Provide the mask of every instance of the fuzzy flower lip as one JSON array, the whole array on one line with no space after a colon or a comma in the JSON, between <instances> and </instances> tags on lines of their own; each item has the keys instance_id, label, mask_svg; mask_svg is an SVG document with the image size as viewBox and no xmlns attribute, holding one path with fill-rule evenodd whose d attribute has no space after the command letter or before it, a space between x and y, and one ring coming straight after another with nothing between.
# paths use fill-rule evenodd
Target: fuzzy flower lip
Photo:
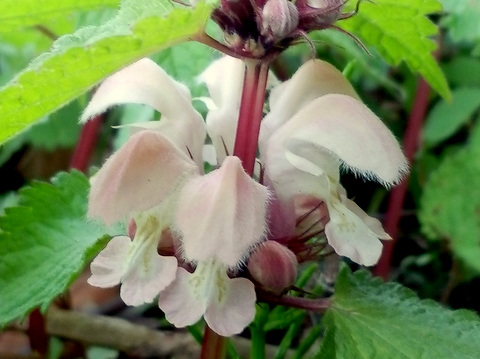
<instances>
[{"instance_id":1,"label":"fuzzy flower lip","mask_svg":"<svg viewBox=\"0 0 480 359\"><path fill-rule=\"evenodd\" d=\"M220 168L205 175L191 180L184 187L178 201L175 221L176 227L183 239L183 247L186 257L190 260L200 261L215 258L230 267L238 266L248 249L262 240L266 232L266 224L267 206L269 195L267 188L259 184L247 175L243 169L240 161L237 157L229 156L224 161Z\"/></svg>"},{"instance_id":2,"label":"fuzzy flower lip","mask_svg":"<svg viewBox=\"0 0 480 359\"><path fill-rule=\"evenodd\" d=\"M174 280L177 267L177 258L160 256L157 252L157 246L161 236L162 226L154 216L148 214L137 218L139 229L132 240L126 236L114 237L93 261L91 265L92 276L87 280L89 284L100 287L109 287L122 283L120 294L123 301L129 305L139 305L152 302L157 295Z\"/></svg>"},{"instance_id":3,"label":"fuzzy flower lip","mask_svg":"<svg viewBox=\"0 0 480 359\"><path fill-rule=\"evenodd\" d=\"M144 130L134 134L122 148L109 158L96 175L90 191L88 217L102 219L107 224L111 224L137 211L147 210L160 204L173 192L177 185L189 177L198 173L198 169L194 162L183 153L169 140L157 132Z\"/></svg>"},{"instance_id":4,"label":"fuzzy flower lip","mask_svg":"<svg viewBox=\"0 0 480 359\"><path fill-rule=\"evenodd\" d=\"M386 186L398 183L406 172L408 167L407 162L395 138L377 116L363 104L341 73L332 66L319 60L315 60L301 67L291 80L286 82L276 93L271 103L271 114L267 115L262 123L261 142L261 149L266 157L275 157L276 153L288 151L295 154L297 145L302 142L314 144L310 154L302 154L308 161L315 162L314 157L322 153L318 148L328 151L341 160L343 165L355 173L378 181ZM331 79L323 86L319 86L309 91L308 85L302 85L304 78ZM293 97L289 103L280 100L301 87L304 94L308 91L312 94L306 97ZM280 119L275 115L280 112L287 113Z\"/></svg>"}]
</instances>

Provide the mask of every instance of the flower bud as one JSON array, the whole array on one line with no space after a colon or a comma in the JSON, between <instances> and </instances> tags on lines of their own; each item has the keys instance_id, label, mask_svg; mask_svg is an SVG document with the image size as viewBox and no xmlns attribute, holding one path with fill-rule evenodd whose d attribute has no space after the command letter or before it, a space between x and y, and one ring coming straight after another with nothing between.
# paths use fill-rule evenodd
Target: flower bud
<instances>
[{"instance_id":1,"label":"flower bud","mask_svg":"<svg viewBox=\"0 0 480 359\"><path fill-rule=\"evenodd\" d=\"M268 0L263 8L262 15L262 34L269 35L275 40L284 38L292 32L298 26L299 17L297 9L293 3L287 0Z\"/></svg>"},{"instance_id":2,"label":"flower bud","mask_svg":"<svg viewBox=\"0 0 480 359\"><path fill-rule=\"evenodd\" d=\"M284 246L275 241L268 240L260 245L250 257L248 265L248 270L252 278L257 282L265 289L279 295L294 284L296 276L298 263L294 253Z\"/></svg>"}]
</instances>

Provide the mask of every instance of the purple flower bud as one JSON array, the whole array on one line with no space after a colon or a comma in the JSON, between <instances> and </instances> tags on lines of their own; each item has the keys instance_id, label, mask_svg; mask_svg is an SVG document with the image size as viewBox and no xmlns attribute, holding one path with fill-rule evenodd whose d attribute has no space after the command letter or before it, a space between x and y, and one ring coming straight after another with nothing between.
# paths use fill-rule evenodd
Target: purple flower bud
<instances>
[{"instance_id":1,"label":"purple flower bud","mask_svg":"<svg viewBox=\"0 0 480 359\"><path fill-rule=\"evenodd\" d=\"M275 40L284 38L296 29L299 19L298 11L294 4L287 0L268 0L262 10L262 34L270 36Z\"/></svg>"},{"instance_id":2,"label":"purple flower bud","mask_svg":"<svg viewBox=\"0 0 480 359\"><path fill-rule=\"evenodd\" d=\"M269 240L261 244L251 256L248 265L248 270L252 278L265 289L276 294L280 294L292 286L296 278L298 262L293 252L286 247L274 241Z\"/></svg>"}]
</instances>

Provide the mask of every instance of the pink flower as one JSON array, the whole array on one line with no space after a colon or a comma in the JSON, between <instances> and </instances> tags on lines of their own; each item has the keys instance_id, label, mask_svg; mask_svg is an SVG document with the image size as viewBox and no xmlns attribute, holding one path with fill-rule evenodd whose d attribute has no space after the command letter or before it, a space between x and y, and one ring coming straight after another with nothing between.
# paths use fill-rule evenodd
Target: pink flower
<instances>
[{"instance_id":1,"label":"pink flower","mask_svg":"<svg viewBox=\"0 0 480 359\"><path fill-rule=\"evenodd\" d=\"M151 301L159 293L159 304L169 321L178 326L192 325L203 316L213 330L222 335L233 335L243 330L254 319L256 298L253 283L244 278L230 278L240 267L252 247L263 240L266 232L266 214L269 192L266 187L256 182L245 173L239 159L233 156L224 156L221 167L207 174L203 175L202 147L205 136L205 129L200 115L191 107L189 91L165 74L159 67L149 60L144 59L111 76L99 88L83 115L84 120L119 102L143 102L154 106L163 116L159 122L141 126L120 149L109 158L92 180L88 215L109 224L121 220L134 219L137 230L132 241L127 237L115 237L92 263L92 277L88 280L91 284L105 287L121 283L121 297L128 304L136 305ZM162 233L168 230L173 233L178 249L174 256L159 255L158 247L163 241ZM177 258L179 263L195 268L192 273L177 265ZM112 91L117 93L119 101L112 95Z\"/></svg>"}]
</instances>

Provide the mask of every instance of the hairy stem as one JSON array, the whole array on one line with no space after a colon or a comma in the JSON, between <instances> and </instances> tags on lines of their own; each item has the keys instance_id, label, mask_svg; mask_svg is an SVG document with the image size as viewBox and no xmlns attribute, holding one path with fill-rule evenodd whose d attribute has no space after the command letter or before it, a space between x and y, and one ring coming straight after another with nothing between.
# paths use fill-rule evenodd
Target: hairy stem
<instances>
[{"instance_id":1,"label":"hairy stem","mask_svg":"<svg viewBox=\"0 0 480 359\"><path fill-rule=\"evenodd\" d=\"M237 130L234 149L234 155L241 159L245 170L249 175L253 175L261 121L263 116L263 111L269 66L269 63L261 60L245 60L246 67Z\"/></svg>"}]
</instances>

